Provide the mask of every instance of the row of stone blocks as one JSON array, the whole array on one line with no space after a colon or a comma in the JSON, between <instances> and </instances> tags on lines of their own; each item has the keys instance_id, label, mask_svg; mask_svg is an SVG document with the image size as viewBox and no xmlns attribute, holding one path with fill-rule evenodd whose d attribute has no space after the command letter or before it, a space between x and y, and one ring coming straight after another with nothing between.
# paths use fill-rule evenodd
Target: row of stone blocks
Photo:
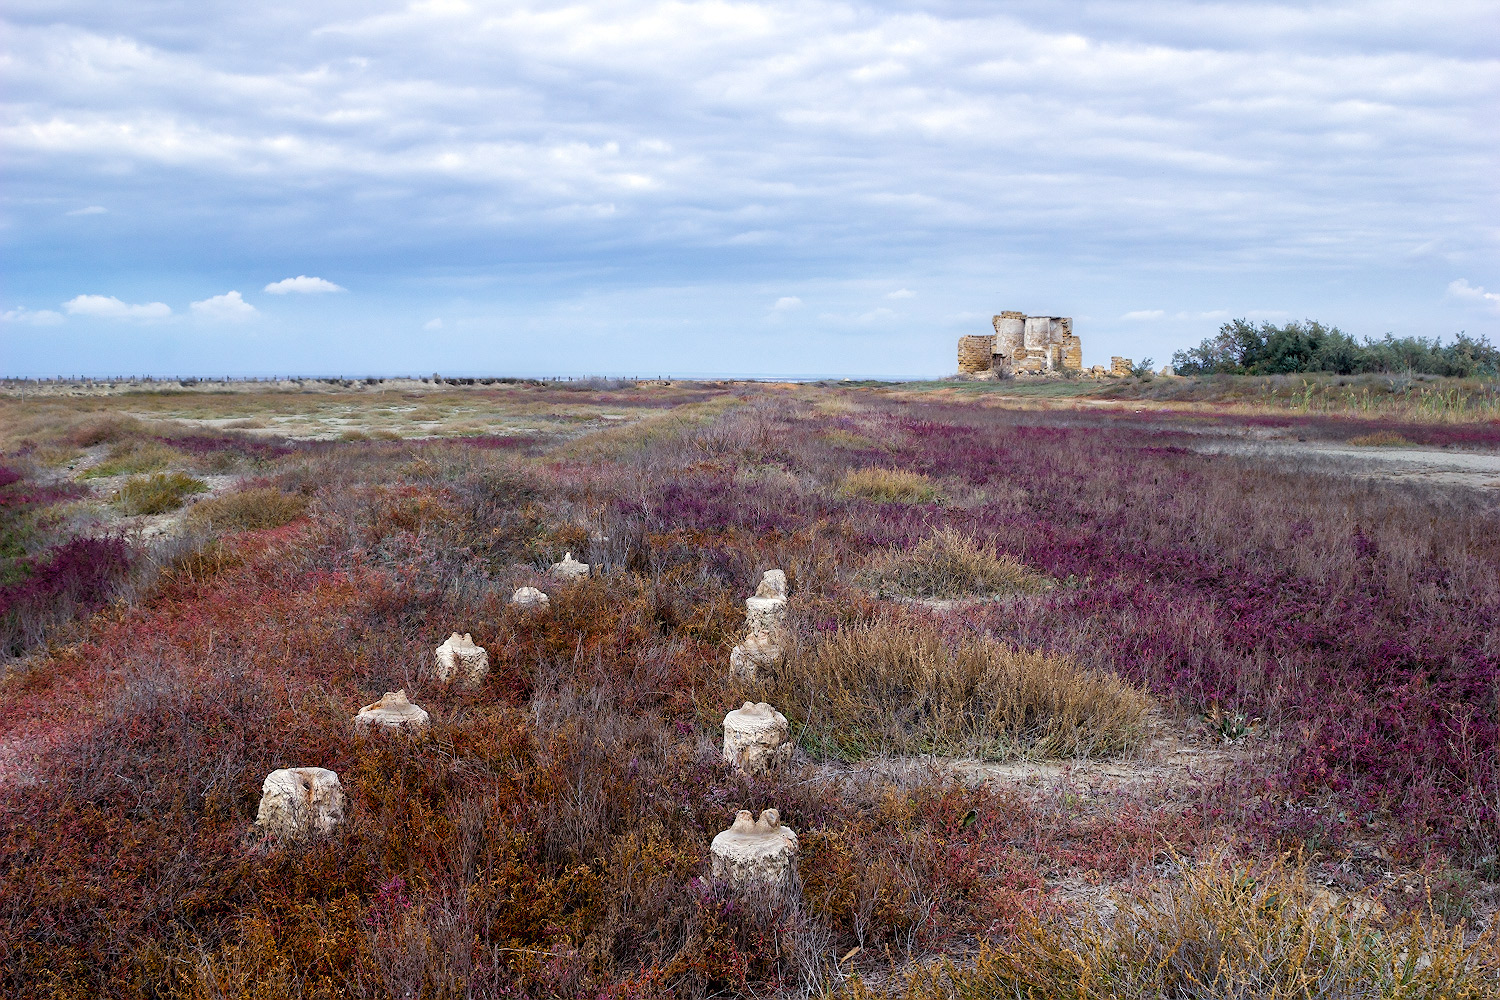
<instances>
[{"instance_id":1,"label":"row of stone blocks","mask_svg":"<svg viewBox=\"0 0 1500 1000\"><path fill-rule=\"evenodd\" d=\"M795 831L781 824L778 809L764 809L757 818L748 810L739 811L730 828L717 835L710 845L714 878L739 886L782 884L794 872L798 843ZM763 671L775 669L783 660L787 611L787 581L784 571L776 569L765 572L754 595L746 600L746 638L731 651L730 673L743 680L756 680ZM787 762L791 757L790 726L785 716L768 704L747 702L724 717L724 761L752 778Z\"/></svg>"},{"instance_id":2,"label":"row of stone blocks","mask_svg":"<svg viewBox=\"0 0 1500 1000\"><path fill-rule=\"evenodd\" d=\"M262 832L285 839L331 834L344 820L345 801L337 772L321 767L297 767L275 770L264 780L256 825ZM740 887L782 883L793 872L798 845L796 831L781 825L777 809L764 809L757 818L748 810L740 810L730 827L716 836L710 844L713 877ZM753 777L788 761L792 750L788 719L768 704L747 702L725 716L723 754L726 763ZM760 669L772 668L781 660L787 593L785 573L776 569L765 573L755 595L747 600L747 624L751 632L736 653L740 654L738 674L753 679ZM401 689L359 709L352 724L361 733L393 731L421 737L430 726L430 716ZM467 634L454 633L434 651L433 677L440 682L456 681L467 686L478 684L488 672L488 652ZM536 588L522 587L512 595L512 603L525 608L546 608L550 598ZM554 568L554 575L569 579L588 574L588 566L571 561L571 554ZM744 644L752 645L754 653L743 652Z\"/></svg>"},{"instance_id":3,"label":"row of stone blocks","mask_svg":"<svg viewBox=\"0 0 1500 1000\"><path fill-rule=\"evenodd\" d=\"M332 832L343 821L344 799L337 772L321 767L304 766L274 770L264 781L255 825L265 832L285 839ZM473 641L472 634L455 632L436 649L429 675L438 683L455 682L466 687L477 686L489 672L488 651ZM360 708L352 722L356 731L365 734L378 731L400 731L417 737L425 733L430 723L430 714L410 701L404 689L385 693L380 700ZM573 559L571 551L551 567L551 576L564 581L588 576L590 566ZM549 607L548 594L529 586L515 590L510 603L526 609Z\"/></svg>"}]
</instances>

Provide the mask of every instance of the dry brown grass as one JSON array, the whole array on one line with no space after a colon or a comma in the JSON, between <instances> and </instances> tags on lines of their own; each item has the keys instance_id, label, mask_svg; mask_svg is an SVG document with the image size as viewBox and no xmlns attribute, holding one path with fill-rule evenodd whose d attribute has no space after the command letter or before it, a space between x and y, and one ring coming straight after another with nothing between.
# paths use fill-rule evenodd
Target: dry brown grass
<instances>
[{"instance_id":1,"label":"dry brown grass","mask_svg":"<svg viewBox=\"0 0 1500 1000\"><path fill-rule=\"evenodd\" d=\"M235 531L264 529L282 526L303 515L307 508L307 501L304 497L268 487L248 489L201 501L194 506L189 516L191 522L221 530Z\"/></svg>"},{"instance_id":2,"label":"dry brown grass","mask_svg":"<svg viewBox=\"0 0 1500 1000\"><path fill-rule=\"evenodd\" d=\"M969 637L950 644L930 621L887 619L837 630L793 657L785 669L750 694L779 706L793 720L803 745L819 756L854 759L877 755L926 753L994 759L1107 756L1134 748L1144 736L1151 699L1117 677L1083 669L1063 656L1014 649L986 637Z\"/></svg>"},{"instance_id":3,"label":"dry brown grass","mask_svg":"<svg viewBox=\"0 0 1500 1000\"><path fill-rule=\"evenodd\" d=\"M1348 444L1362 446L1409 447L1415 444L1399 433L1389 430L1383 430L1349 438Z\"/></svg>"},{"instance_id":4,"label":"dry brown grass","mask_svg":"<svg viewBox=\"0 0 1500 1000\"><path fill-rule=\"evenodd\" d=\"M1312 998L1500 998L1500 943L1492 932L1467 939L1463 928L1420 913L1395 920L1381 920L1377 903L1361 898L1336 899L1308 877L1305 866L1276 860L1255 870L1212 858L1183 870L1181 879L1127 903L1112 921L1091 914L1078 926L1047 922L1023 913L1015 934L1000 947L986 947L972 964L943 963L918 969L895 994L910 1000L996 1000L1018 998L1073 1000L1154 1000L1159 997L1288 1000ZM848 1000L866 1000L889 995L857 983L840 994Z\"/></svg>"},{"instance_id":5,"label":"dry brown grass","mask_svg":"<svg viewBox=\"0 0 1500 1000\"><path fill-rule=\"evenodd\" d=\"M850 470L843 478L838 489L839 495L871 500L877 502L912 503L930 503L939 499L939 492L935 484L925 475L905 470L879 467L870 467L861 469Z\"/></svg>"},{"instance_id":6,"label":"dry brown grass","mask_svg":"<svg viewBox=\"0 0 1500 1000\"><path fill-rule=\"evenodd\" d=\"M977 595L992 596L1039 593L1052 585L1049 579L1008 556L998 556L969 537L951 529L942 529L909 550L886 552L874 558L859 575L860 584L875 589L881 596L894 595L922 598L952 598Z\"/></svg>"}]
</instances>

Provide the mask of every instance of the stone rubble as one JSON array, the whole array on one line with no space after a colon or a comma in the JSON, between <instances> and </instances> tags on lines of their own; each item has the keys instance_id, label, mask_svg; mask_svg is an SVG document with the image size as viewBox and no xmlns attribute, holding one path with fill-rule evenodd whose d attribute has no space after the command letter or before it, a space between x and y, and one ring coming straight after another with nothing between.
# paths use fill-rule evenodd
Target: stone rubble
<instances>
[{"instance_id":1,"label":"stone rubble","mask_svg":"<svg viewBox=\"0 0 1500 1000\"><path fill-rule=\"evenodd\" d=\"M387 692L377 702L361 707L354 720L355 730L368 733L372 729L389 730L405 729L414 733L425 731L428 727L430 719L426 711L410 702L404 689L394 692Z\"/></svg>"},{"instance_id":2,"label":"stone rubble","mask_svg":"<svg viewBox=\"0 0 1500 1000\"><path fill-rule=\"evenodd\" d=\"M470 633L461 634L454 632L435 652L436 665L433 677L441 683L457 678L465 686L476 686L488 674L489 662L487 651L474 643Z\"/></svg>"},{"instance_id":3,"label":"stone rubble","mask_svg":"<svg viewBox=\"0 0 1500 1000\"><path fill-rule=\"evenodd\" d=\"M550 602L547 594L536 588L527 586L516 589L509 603L525 608L538 607L546 608Z\"/></svg>"},{"instance_id":4,"label":"stone rubble","mask_svg":"<svg viewBox=\"0 0 1500 1000\"><path fill-rule=\"evenodd\" d=\"M550 572L553 577L564 580L569 580L589 576L590 566L574 559L572 553L568 552L563 560L552 565Z\"/></svg>"},{"instance_id":5,"label":"stone rubble","mask_svg":"<svg viewBox=\"0 0 1500 1000\"><path fill-rule=\"evenodd\" d=\"M711 844L712 872L714 878L742 888L754 885L776 885L781 883L793 872L798 844L795 831L780 824L778 810L766 809L754 820L749 810L739 811L731 827L715 836Z\"/></svg>"},{"instance_id":6,"label":"stone rubble","mask_svg":"<svg viewBox=\"0 0 1500 1000\"><path fill-rule=\"evenodd\" d=\"M315 834L330 834L342 823L344 816L344 799L341 785L336 772L320 767L297 767L272 771L264 781L255 825L264 833L279 837L293 839Z\"/></svg>"},{"instance_id":7,"label":"stone rubble","mask_svg":"<svg viewBox=\"0 0 1500 1000\"><path fill-rule=\"evenodd\" d=\"M785 716L766 703L753 703L746 701L742 707L725 715L723 755L725 761L746 774L761 774L774 767L785 764L790 758L792 748L789 723Z\"/></svg>"}]
</instances>

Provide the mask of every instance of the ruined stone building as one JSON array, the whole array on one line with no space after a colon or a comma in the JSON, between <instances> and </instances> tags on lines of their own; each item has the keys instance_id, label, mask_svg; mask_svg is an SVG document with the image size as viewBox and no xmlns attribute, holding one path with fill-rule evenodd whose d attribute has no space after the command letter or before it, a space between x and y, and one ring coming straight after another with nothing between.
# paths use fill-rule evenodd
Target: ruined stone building
<instances>
[{"instance_id":1,"label":"ruined stone building","mask_svg":"<svg viewBox=\"0 0 1500 1000\"><path fill-rule=\"evenodd\" d=\"M1082 372L1081 340L1073 334L1071 317L1028 316L1021 312L1007 311L993 317L994 335L960 337L958 349L959 373L976 375L988 372L1001 376L1024 372L1035 373L1071 370Z\"/></svg>"}]
</instances>

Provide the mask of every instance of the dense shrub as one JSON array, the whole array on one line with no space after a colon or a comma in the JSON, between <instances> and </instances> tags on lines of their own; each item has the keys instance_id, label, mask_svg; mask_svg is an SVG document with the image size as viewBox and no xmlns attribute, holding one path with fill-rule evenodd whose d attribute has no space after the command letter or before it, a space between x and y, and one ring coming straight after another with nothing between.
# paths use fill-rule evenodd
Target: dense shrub
<instances>
[{"instance_id":1,"label":"dense shrub","mask_svg":"<svg viewBox=\"0 0 1500 1000\"><path fill-rule=\"evenodd\" d=\"M1244 374L1257 375L1320 372L1343 374L1412 372L1459 377L1500 375L1500 350L1483 337L1473 338L1461 333L1445 346L1440 338L1396 337L1388 333L1381 339L1366 338L1362 345L1337 328L1312 321L1287 323L1280 327L1265 321L1258 327L1243 318L1225 323L1214 337L1206 339L1197 347L1174 353L1173 368L1181 374Z\"/></svg>"},{"instance_id":2,"label":"dense shrub","mask_svg":"<svg viewBox=\"0 0 1500 1000\"><path fill-rule=\"evenodd\" d=\"M179 508L188 496L208 490L207 484L183 472L173 472L132 477L122 484L112 500L125 513L133 515L148 515L164 513Z\"/></svg>"},{"instance_id":3,"label":"dense shrub","mask_svg":"<svg viewBox=\"0 0 1500 1000\"><path fill-rule=\"evenodd\" d=\"M0 587L0 655L13 656L40 639L47 627L94 608L107 601L128 573L133 561L132 550L122 539L82 537L66 541L40 555L19 560L18 579Z\"/></svg>"}]
</instances>

